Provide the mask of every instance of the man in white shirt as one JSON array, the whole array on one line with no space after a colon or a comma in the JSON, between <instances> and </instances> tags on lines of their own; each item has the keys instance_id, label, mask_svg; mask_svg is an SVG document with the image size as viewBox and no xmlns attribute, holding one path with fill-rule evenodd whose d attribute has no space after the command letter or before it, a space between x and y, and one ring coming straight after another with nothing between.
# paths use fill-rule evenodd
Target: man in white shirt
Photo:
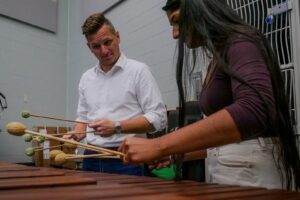
<instances>
[{"instance_id":1,"label":"man in white shirt","mask_svg":"<svg viewBox=\"0 0 300 200\"><path fill-rule=\"evenodd\" d=\"M88 126L84 124L76 123L74 132L82 132L95 129L95 133L87 133L86 139L89 144L106 148L117 150L118 147L126 137L131 137L138 133L143 133L159 131L164 129L166 125L166 109L156 82L147 65L143 63L128 58L121 52L119 47L120 39L119 33L107 18L100 13L96 13L87 18L82 27L82 31L86 38L88 47L99 61L97 65L85 72L82 76L79 85L79 99L77 113L77 120L89 122ZM135 165L124 165L120 159L111 159L89 158L83 160L83 170L136 175L143 175L143 166ZM78 141L84 138L84 136L76 135L72 137ZM85 150L85 154L91 154L96 153L89 150Z\"/></svg>"}]
</instances>

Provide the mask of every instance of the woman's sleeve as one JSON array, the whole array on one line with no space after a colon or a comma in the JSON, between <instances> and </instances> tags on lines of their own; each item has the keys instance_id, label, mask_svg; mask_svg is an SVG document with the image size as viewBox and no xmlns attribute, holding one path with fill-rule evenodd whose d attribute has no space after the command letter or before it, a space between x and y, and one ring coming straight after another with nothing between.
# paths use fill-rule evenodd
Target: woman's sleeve
<instances>
[{"instance_id":1,"label":"woman's sleeve","mask_svg":"<svg viewBox=\"0 0 300 200\"><path fill-rule=\"evenodd\" d=\"M265 104L255 90L233 78L231 80L231 84L234 103L225 108L230 114L234 120L241 134L242 140L250 139L261 135L266 129L268 125L268 118L273 117L275 112L272 86L270 74L267 68L266 63L259 49L252 42L245 40L241 41L235 42L230 45L227 54L227 60L233 73L240 77L259 92L266 102ZM271 112L271 116L267 113Z\"/></svg>"}]
</instances>

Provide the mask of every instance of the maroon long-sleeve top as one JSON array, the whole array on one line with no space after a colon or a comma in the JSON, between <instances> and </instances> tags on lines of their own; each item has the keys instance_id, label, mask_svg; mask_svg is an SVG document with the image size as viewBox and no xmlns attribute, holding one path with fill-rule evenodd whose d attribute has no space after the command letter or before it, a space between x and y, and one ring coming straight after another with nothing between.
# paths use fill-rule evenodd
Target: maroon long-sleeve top
<instances>
[{"instance_id":1,"label":"maroon long-sleeve top","mask_svg":"<svg viewBox=\"0 0 300 200\"><path fill-rule=\"evenodd\" d=\"M237 126L240 132L242 140L246 140L263 136L272 136L268 128L268 116L273 118L275 113L273 109L271 116L267 114L268 110L267 107L272 108L274 108L274 100L270 74L267 68L266 63L259 49L254 44L244 37L238 37L232 41L227 48L227 59L229 66L234 73L243 79L260 92L267 102L267 106L262 101L254 90L248 86L236 80L225 74L218 64L217 64L215 68L210 65L210 68L214 68L210 79L205 82L201 93L200 104L201 109L207 116L221 109L226 109L230 114Z\"/></svg>"}]
</instances>

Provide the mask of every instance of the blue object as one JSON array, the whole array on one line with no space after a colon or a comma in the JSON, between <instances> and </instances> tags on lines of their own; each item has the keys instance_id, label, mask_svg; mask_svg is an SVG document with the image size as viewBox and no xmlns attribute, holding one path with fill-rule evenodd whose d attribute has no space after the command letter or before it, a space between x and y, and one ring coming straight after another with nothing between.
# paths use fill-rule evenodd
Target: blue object
<instances>
[{"instance_id":1,"label":"blue object","mask_svg":"<svg viewBox=\"0 0 300 200\"><path fill-rule=\"evenodd\" d=\"M124 165L121 159L101 158L87 158L83 159L83 165L82 169L85 171L90 171L101 172L110 173L121 174L132 175L143 176L144 174L144 165L136 165L134 164ZM89 150L84 150L84 155L95 154L99 153L94 151Z\"/></svg>"},{"instance_id":2,"label":"blue object","mask_svg":"<svg viewBox=\"0 0 300 200\"><path fill-rule=\"evenodd\" d=\"M274 16L272 15L268 15L265 20L266 24L272 24L274 19Z\"/></svg>"}]
</instances>

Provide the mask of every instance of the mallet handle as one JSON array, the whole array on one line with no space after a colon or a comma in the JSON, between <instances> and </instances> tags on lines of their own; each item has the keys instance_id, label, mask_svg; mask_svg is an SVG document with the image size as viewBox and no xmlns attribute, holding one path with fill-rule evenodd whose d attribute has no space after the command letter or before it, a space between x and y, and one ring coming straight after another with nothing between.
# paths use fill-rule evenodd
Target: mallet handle
<instances>
[{"instance_id":1,"label":"mallet handle","mask_svg":"<svg viewBox=\"0 0 300 200\"><path fill-rule=\"evenodd\" d=\"M117 155L98 154L91 154L89 155L72 155L67 157L68 160L71 159L87 158L115 158L119 159L121 157Z\"/></svg>"},{"instance_id":2,"label":"mallet handle","mask_svg":"<svg viewBox=\"0 0 300 200\"><path fill-rule=\"evenodd\" d=\"M95 132L93 129L92 131L80 132L70 132L64 133L50 134L53 136L61 136L65 135L80 134L95 133Z\"/></svg>"},{"instance_id":3,"label":"mallet handle","mask_svg":"<svg viewBox=\"0 0 300 200\"><path fill-rule=\"evenodd\" d=\"M64 119L55 117L41 116L43 115L30 114L30 116L41 118L50 119L54 120L63 121L77 123L86 124L90 124L87 122L72 120Z\"/></svg>"},{"instance_id":4,"label":"mallet handle","mask_svg":"<svg viewBox=\"0 0 300 200\"><path fill-rule=\"evenodd\" d=\"M39 147L36 148L35 151L43 151L49 149L60 147L64 146L62 145L55 145L57 146L52 146L47 148Z\"/></svg>"}]
</instances>

